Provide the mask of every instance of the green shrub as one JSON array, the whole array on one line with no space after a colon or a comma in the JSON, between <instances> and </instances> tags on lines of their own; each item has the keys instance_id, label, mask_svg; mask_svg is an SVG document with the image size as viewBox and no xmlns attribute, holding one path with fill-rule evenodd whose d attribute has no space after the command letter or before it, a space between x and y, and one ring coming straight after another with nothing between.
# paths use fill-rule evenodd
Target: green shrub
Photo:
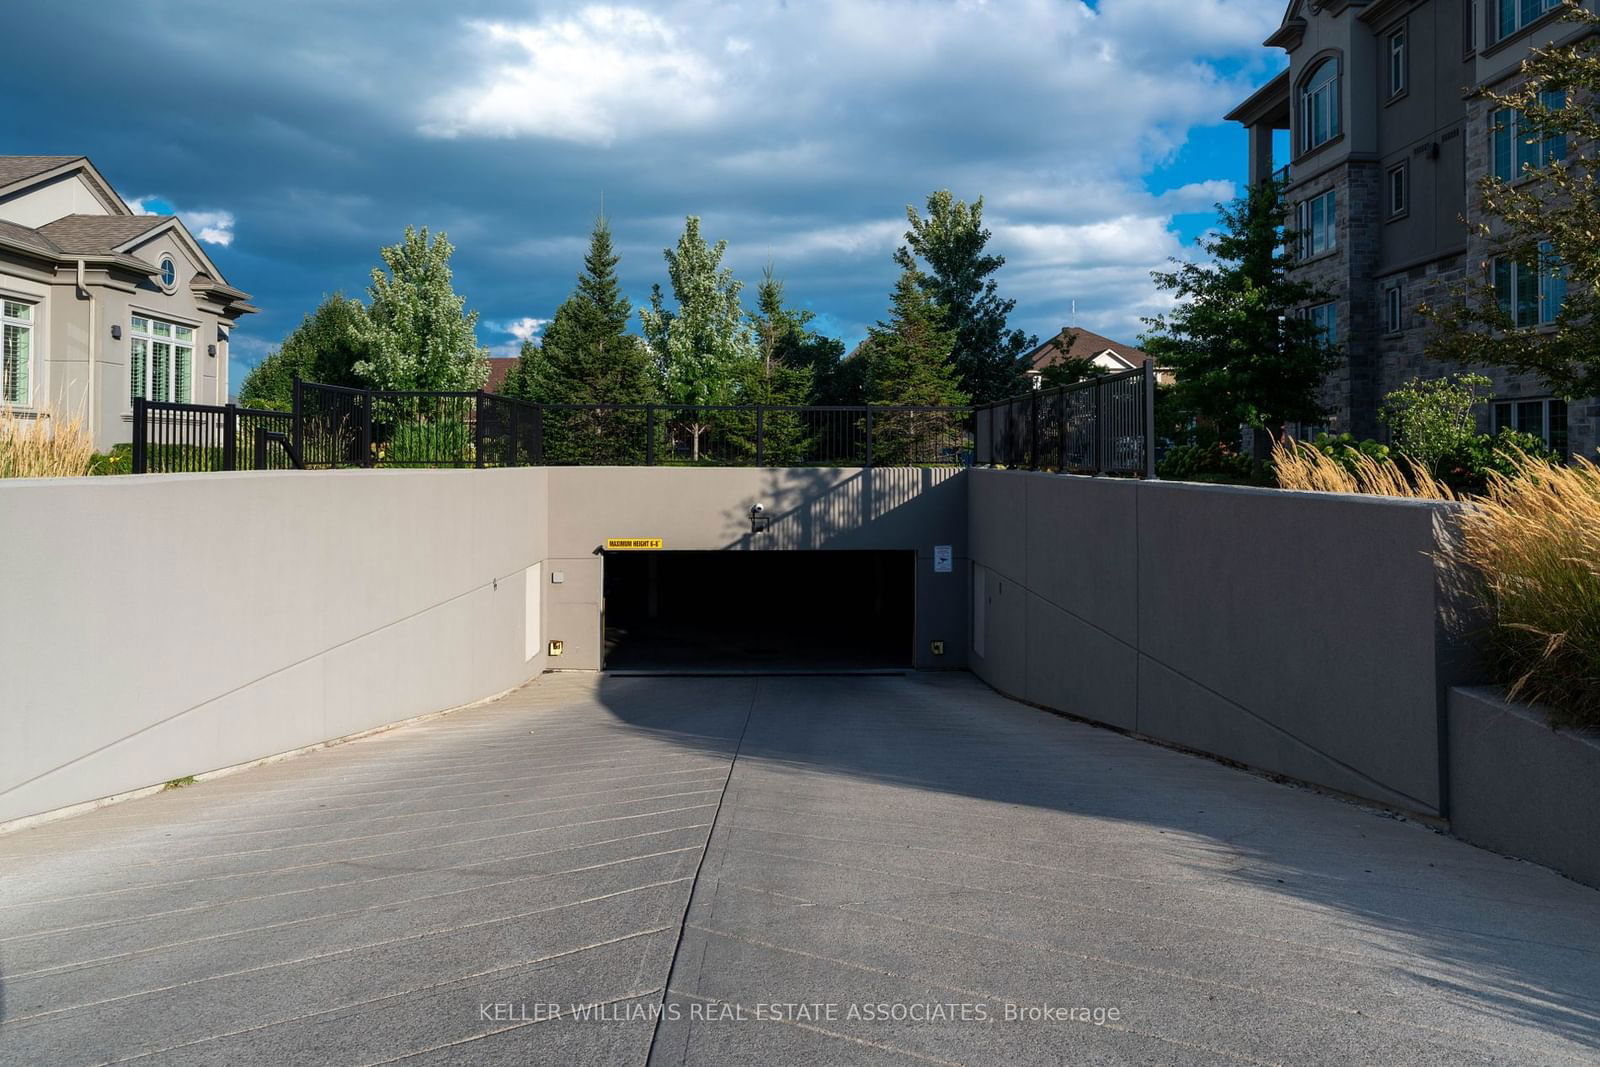
<instances>
[{"instance_id":1,"label":"green shrub","mask_svg":"<svg viewBox=\"0 0 1600 1067\"><path fill-rule=\"evenodd\" d=\"M1355 473L1359 466L1359 457L1365 457L1374 461L1383 462L1392 459L1389 447L1370 438L1358 442L1351 434L1345 433L1334 436L1321 432L1310 445L1351 473Z\"/></svg>"},{"instance_id":2,"label":"green shrub","mask_svg":"<svg viewBox=\"0 0 1600 1067\"><path fill-rule=\"evenodd\" d=\"M1511 478L1519 473L1525 457L1541 460L1557 459L1539 437L1504 428L1497 436L1473 434L1441 457L1436 472L1442 481L1458 492L1479 495L1486 491L1492 473Z\"/></svg>"},{"instance_id":3,"label":"green shrub","mask_svg":"<svg viewBox=\"0 0 1600 1067\"><path fill-rule=\"evenodd\" d=\"M132 474L132 445L127 443L113 445L109 452L102 453L98 452L94 453L90 461L89 475L97 476Z\"/></svg>"},{"instance_id":4,"label":"green shrub","mask_svg":"<svg viewBox=\"0 0 1600 1067\"><path fill-rule=\"evenodd\" d=\"M1489 397L1490 380L1482 375L1466 374L1428 380L1417 378L1386 394L1378 417L1390 427L1395 450L1432 474L1438 475L1447 457L1458 455L1478 436L1474 408Z\"/></svg>"},{"instance_id":5,"label":"green shrub","mask_svg":"<svg viewBox=\"0 0 1600 1067\"><path fill-rule=\"evenodd\" d=\"M1274 485L1269 466L1225 447L1218 442L1204 445L1179 445L1170 449L1158 465L1158 475L1161 479L1228 484L1261 485Z\"/></svg>"}]
</instances>

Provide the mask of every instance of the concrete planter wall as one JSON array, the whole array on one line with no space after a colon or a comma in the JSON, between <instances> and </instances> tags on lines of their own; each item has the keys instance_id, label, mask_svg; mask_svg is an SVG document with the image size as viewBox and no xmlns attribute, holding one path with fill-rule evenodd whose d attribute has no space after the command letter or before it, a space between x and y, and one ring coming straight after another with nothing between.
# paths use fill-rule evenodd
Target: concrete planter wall
<instances>
[{"instance_id":1,"label":"concrete planter wall","mask_svg":"<svg viewBox=\"0 0 1600 1067\"><path fill-rule=\"evenodd\" d=\"M1430 555L1449 506L1421 502L1175 483L1098 479L1016 471L973 470L969 476L969 535L975 603L972 669L1000 691L1024 700L1406 810L1435 815L1444 813L1441 718L1447 687L1475 680L1472 659L1441 623L1449 597Z\"/></svg>"},{"instance_id":2,"label":"concrete planter wall","mask_svg":"<svg viewBox=\"0 0 1600 1067\"><path fill-rule=\"evenodd\" d=\"M1450 824L1453 832L1470 843L1551 867L1579 881L1600 888L1600 734L1552 730L1538 710L1505 702L1499 689L1459 688L1450 691L1448 702L1448 729Z\"/></svg>"}]
</instances>

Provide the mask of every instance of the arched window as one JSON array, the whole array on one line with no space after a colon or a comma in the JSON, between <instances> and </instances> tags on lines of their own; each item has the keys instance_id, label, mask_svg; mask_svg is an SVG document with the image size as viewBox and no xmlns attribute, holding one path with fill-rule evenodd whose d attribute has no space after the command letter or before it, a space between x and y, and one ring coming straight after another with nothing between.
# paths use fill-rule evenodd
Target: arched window
<instances>
[{"instance_id":1,"label":"arched window","mask_svg":"<svg viewBox=\"0 0 1600 1067\"><path fill-rule=\"evenodd\" d=\"M1340 131L1338 62L1329 57L1316 66L1302 83L1300 94L1301 151L1308 151L1337 137Z\"/></svg>"}]
</instances>

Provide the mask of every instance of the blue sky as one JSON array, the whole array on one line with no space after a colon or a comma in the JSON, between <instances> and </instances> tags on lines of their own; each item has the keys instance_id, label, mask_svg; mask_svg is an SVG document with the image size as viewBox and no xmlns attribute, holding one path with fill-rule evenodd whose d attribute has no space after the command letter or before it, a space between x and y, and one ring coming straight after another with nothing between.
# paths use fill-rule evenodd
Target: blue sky
<instances>
[{"instance_id":1,"label":"blue sky","mask_svg":"<svg viewBox=\"0 0 1600 1067\"><path fill-rule=\"evenodd\" d=\"M817 311L822 328L853 343L885 310L907 206L938 187L985 200L1002 291L1018 301L1014 323L1042 336L1066 323L1075 300L1080 325L1132 342L1142 317L1164 306L1148 273L1188 247L1245 175L1245 133L1220 117L1282 64L1259 44L1282 16L1283 0L792 0L656 0L644 5L488 0L440 2L283 0L253 5L141 0L138 19L107 19L100 5L11 0L6 26L27 48L12 50L0 72L0 93L27 106L7 110L0 153L89 155L125 197L152 211L178 211L228 277L263 309L236 332L234 382L330 291L361 292L381 247L413 223L447 231L456 248L456 287L480 313L480 337L497 352L510 352L569 292L602 192L623 258L619 273L636 306L665 275L661 254L692 212L730 245L727 263L750 284L770 257L793 302Z\"/></svg>"}]
</instances>

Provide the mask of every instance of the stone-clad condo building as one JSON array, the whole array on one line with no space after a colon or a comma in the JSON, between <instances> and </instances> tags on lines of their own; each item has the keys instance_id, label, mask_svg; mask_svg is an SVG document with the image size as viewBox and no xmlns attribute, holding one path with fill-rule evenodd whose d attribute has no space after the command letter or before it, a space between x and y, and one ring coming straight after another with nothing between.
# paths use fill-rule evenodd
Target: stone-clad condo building
<instances>
[{"instance_id":1,"label":"stone-clad condo building","mask_svg":"<svg viewBox=\"0 0 1600 1067\"><path fill-rule=\"evenodd\" d=\"M1264 44L1287 51L1290 67L1227 115L1248 128L1251 182L1274 175L1274 132L1287 130L1291 225L1303 233L1301 275L1324 291L1328 301L1305 310L1340 344L1345 357L1325 385L1331 431L1385 438L1376 410L1385 394L1415 376L1434 377L1460 369L1424 356L1429 326L1415 310L1419 304L1445 302L1452 286L1491 269L1502 297L1526 326L1552 320L1564 297L1563 282L1493 261L1487 243L1464 225L1480 180L1492 171L1508 177L1566 151L1560 143L1525 142L1516 135L1516 116L1497 113L1479 90L1503 86L1515 78L1531 47L1565 40L1583 29L1560 19L1557 0L1291 0L1280 27ZM1473 367L1493 379L1496 399L1480 416L1485 430L1508 426L1534 433L1561 450L1594 457L1600 427L1600 398L1568 403L1553 397L1536 377Z\"/></svg>"}]
</instances>

